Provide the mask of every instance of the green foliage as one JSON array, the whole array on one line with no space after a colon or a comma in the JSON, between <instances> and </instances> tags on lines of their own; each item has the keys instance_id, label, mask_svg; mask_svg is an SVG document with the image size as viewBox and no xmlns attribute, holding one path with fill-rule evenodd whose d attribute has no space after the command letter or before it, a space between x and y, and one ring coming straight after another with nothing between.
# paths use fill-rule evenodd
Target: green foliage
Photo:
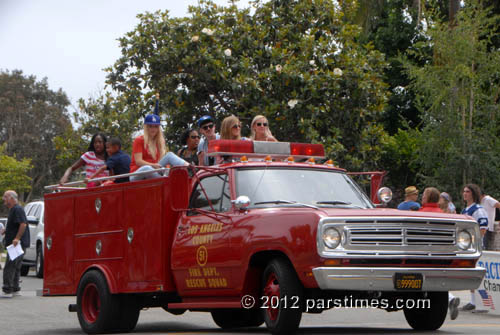
<instances>
[{"instance_id":1,"label":"green foliage","mask_svg":"<svg viewBox=\"0 0 500 335\"><path fill-rule=\"evenodd\" d=\"M26 159L17 160L15 156L10 156L6 154L6 143L0 145L0 191L2 195L7 190L14 190L19 193L26 192L31 189L31 179L28 175L28 173L32 167L30 159L24 158Z\"/></svg>"},{"instance_id":2,"label":"green foliage","mask_svg":"<svg viewBox=\"0 0 500 335\"><path fill-rule=\"evenodd\" d=\"M20 159L30 158L33 166L28 172L31 182L30 192L26 194L20 194L21 199L28 200L35 194L39 197L43 192L42 188L61 175L64 168L56 158L57 154L52 142L53 138L63 133L71 124L67 115L66 108L69 102L64 92L60 90L56 92L49 89L46 78L38 82L35 76L26 76L20 71L16 70L11 72L0 71L0 112L2 116L0 120L0 143L6 143L5 153L10 156L14 156Z\"/></svg>"},{"instance_id":3,"label":"green foliage","mask_svg":"<svg viewBox=\"0 0 500 335\"><path fill-rule=\"evenodd\" d=\"M500 128L498 100L500 89L500 52L489 50L490 42L499 26L499 17L493 15L479 3L469 3L459 11L454 25L450 27L449 23L434 17L427 32L428 40L417 44L411 55L417 58L427 56L426 49L433 49L433 60L420 68L409 62L405 64L409 75L413 82L413 89L417 92L416 105L422 114L424 125L422 131L422 144L419 149L419 155L422 166L422 174L427 185L434 185L453 193L456 199L461 186L468 182L475 182L489 190L500 189L500 180L498 173L500 166Z\"/></svg>"},{"instance_id":4,"label":"green foliage","mask_svg":"<svg viewBox=\"0 0 500 335\"><path fill-rule=\"evenodd\" d=\"M382 117L387 99L386 86L381 76L385 65L384 56L370 44L360 45L357 40L361 31L358 26L348 23L345 18L355 14L355 1L344 1L342 9L329 0L309 0L283 1L273 0L267 2L255 1L252 9L239 10L235 5L220 7L209 1L201 1L200 7L191 7L187 18L170 18L167 11L139 15L140 22L134 30L121 39L122 57L110 68L107 83L120 94L129 111L137 120L152 109L152 94L160 92L163 117L167 127L167 137L170 144L176 143L181 132L201 115L211 114L220 122L226 115L235 114L246 124L242 135L249 135L249 124L254 115L263 114L270 120L273 133L279 140L317 142L325 144L328 153L339 164L353 170L370 169L377 166L380 155L372 152L372 145L378 145L385 132L374 124Z\"/></svg>"},{"instance_id":5,"label":"green foliage","mask_svg":"<svg viewBox=\"0 0 500 335\"><path fill-rule=\"evenodd\" d=\"M110 92L100 94L95 98L90 97L86 101L82 99L79 100L79 111L73 114L74 122L80 126L75 130L68 128L65 133L54 138L54 143L55 147L58 151L58 159L67 166L73 164L83 153L87 151L91 138L96 133L102 133L109 137L117 137L121 139L122 145L122 150L130 152L133 132L138 130L137 115L130 111L122 96L118 97L114 97Z\"/></svg>"}]
</instances>

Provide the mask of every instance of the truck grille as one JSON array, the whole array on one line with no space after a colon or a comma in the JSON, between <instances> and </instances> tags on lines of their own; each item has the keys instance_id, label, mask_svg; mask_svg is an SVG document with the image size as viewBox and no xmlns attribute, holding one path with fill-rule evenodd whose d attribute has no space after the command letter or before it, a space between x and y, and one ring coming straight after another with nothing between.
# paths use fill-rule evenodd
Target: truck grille
<instances>
[{"instance_id":1,"label":"truck grille","mask_svg":"<svg viewBox=\"0 0 500 335\"><path fill-rule=\"evenodd\" d=\"M381 246L385 245L398 246L427 245L455 245L455 229L445 228L406 227L399 227L383 226L379 227L361 226L345 226L347 240L347 244L353 246Z\"/></svg>"}]
</instances>

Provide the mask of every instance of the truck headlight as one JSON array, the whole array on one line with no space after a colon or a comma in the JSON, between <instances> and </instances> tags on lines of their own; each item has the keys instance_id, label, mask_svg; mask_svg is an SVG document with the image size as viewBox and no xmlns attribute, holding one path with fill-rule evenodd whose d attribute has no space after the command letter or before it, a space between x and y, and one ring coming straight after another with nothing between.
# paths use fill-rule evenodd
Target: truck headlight
<instances>
[{"instance_id":1,"label":"truck headlight","mask_svg":"<svg viewBox=\"0 0 500 335\"><path fill-rule=\"evenodd\" d=\"M337 229L333 228L328 228L324 230L323 235L323 240L325 244L328 248L335 249L340 243L341 239L341 235Z\"/></svg>"},{"instance_id":2,"label":"truck headlight","mask_svg":"<svg viewBox=\"0 0 500 335\"><path fill-rule=\"evenodd\" d=\"M472 237L468 231L464 230L463 230L459 232L457 236L457 245L460 249L465 250L467 250L471 245L472 241Z\"/></svg>"}]
</instances>

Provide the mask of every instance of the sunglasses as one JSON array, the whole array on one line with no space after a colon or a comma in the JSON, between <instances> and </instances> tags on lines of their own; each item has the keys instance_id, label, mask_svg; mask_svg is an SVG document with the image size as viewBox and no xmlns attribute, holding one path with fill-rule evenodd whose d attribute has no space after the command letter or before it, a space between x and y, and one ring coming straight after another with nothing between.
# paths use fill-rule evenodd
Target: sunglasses
<instances>
[{"instance_id":1,"label":"sunglasses","mask_svg":"<svg viewBox=\"0 0 500 335\"><path fill-rule=\"evenodd\" d=\"M268 123L261 123L259 122L255 124L260 127L262 126L265 127L269 126L268 125Z\"/></svg>"},{"instance_id":2,"label":"sunglasses","mask_svg":"<svg viewBox=\"0 0 500 335\"><path fill-rule=\"evenodd\" d=\"M210 124L202 126L202 129L205 130L212 129L214 126L213 122L212 124Z\"/></svg>"},{"instance_id":3,"label":"sunglasses","mask_svg":"<svg viewBox=\"0 0 500 335\"><path fill-rule=\"evenodd\" d=\"M193 139L200 139L200 136L198 135L191 135L190 138Z\"/></svg>"},{"instance_id":4,"label":"sunglasses","mask_svg":"<svg viewBox=\"0 0 500 335\"><path fill-rule=\"evenodd\" d=\"M241 128L241 124L235 124L231 127L235 129L237 128Z\"/></svg>"}]
</instances>

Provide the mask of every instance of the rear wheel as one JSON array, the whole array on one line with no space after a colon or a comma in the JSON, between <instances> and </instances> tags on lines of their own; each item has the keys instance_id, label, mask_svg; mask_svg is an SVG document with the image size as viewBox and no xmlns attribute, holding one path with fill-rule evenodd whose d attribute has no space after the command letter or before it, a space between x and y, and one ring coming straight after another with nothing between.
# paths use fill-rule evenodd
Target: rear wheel
<instances>
[{"instance_id":1,"label":"rear wheel","mask_svg":"<svg viewBox=\"0 0 500 335\"><path fill-rule=\"evenodd\" d=\"M435 330L440 328L444 322L447 314L448 306L448 292L428 292L427 297L420 295L413 297L410 304L404 308L404 315L409 325L416 330ZM425 299L429 299L430 306L425 304ZM416 308L409 308L414 307Z\"/></svg>"},{"instance_id":2,"label":"rear wheel","mask_svg":"<svg viewBox=\"0 0 500 335\"><path fill-rule=\"evenodd\" d=\"M260 309L252 309L248 310L240 309L219 309L211 312L212 317L214 321L220 328L225 329L237 328L250 327L257 327L261 325L264 321L262 317Z\"/></svg>"},{"instance_id":3,"label":"rear wheel","mask_svg":"<svg viewBox=\"0 0 500 335\"><path fill-rule=\"evenodd\" d=\"M262 294L264 307L262 310L264 320L269 331L274 334L286 334L295 332L299 326L302 314L302 286L295 272L290 263L286 259L278 258L272 260L264 270L262 280Z\"/></svg>"},{"instance_id":4,"label":"rear wheel","mask_svg":"<svg viewBox=\"0 0 500 335\"><path fill-rule=\"evenodd\" d=\"M140 313L140 308L138 304L135 296L131 295L123 295L119 297L119 304L116 309L115 314L116 312L113 322L112 331L121 332L129 332L133 330L136 326Z\"/></svg>"},{"instance_id":5,"label":"rear wheel","mask_svg":"<svg viewBox=\"0 0 500 335\"><path fill-rule=\"evenodd\" d=\"M20 272L21 276L27 276L29 272L30 266L26 265L22 265L21 268Z\"/></svg>"},{"instance_id":6,"label":"rear wheel","mask_svg":"<svg viewBox=\"0 0 500 335\"><path fill-rule=\"evenodd\" d=\"M84 275L80 282L77 293L77 312L80 325L83 331L88 334L94 334L101 333L114 329L116 317L116 312L119 306L117 297L110 294L108 286L103 274L95 270L91 270Z\"/></svg>"},{"instance_id":7,"label":"rear wheel","mask_svg":"<svg viewBox=\"0 0 500 335\"><path fill-rule=\"evenodd\" d=\"M44 263L42 246L40 245L37 246L36 263L36 276L39 278L43 278L43 270Z\"/></svg>"}]
</instances>

